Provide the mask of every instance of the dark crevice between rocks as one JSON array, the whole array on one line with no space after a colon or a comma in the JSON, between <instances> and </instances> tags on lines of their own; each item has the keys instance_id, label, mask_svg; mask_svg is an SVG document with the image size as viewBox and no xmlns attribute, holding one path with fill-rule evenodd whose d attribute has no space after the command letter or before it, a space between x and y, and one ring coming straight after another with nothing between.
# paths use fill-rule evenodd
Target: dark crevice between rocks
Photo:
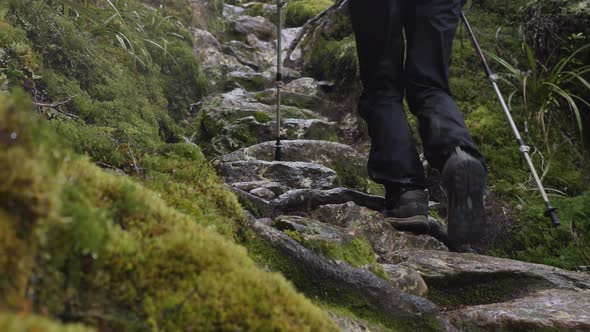
<instances>
[{"instance_id":1,"label":"dark crevice between rocks","mask_svg":"<svg viewBox=\"0 0 590 332\"><path fill-rule=\"evenodd\" d=\"M428 299L440 306L445 310L453 310L466 305L479 305L505 302L524 297L541 290L553 288L556 287L551 283L542 279L524 275L516 275L513 273L499 273L489 274L465 273L457 276L451 279L446 278L444 279L423 277L429 288Z\"/></svg>"}]
</instances>

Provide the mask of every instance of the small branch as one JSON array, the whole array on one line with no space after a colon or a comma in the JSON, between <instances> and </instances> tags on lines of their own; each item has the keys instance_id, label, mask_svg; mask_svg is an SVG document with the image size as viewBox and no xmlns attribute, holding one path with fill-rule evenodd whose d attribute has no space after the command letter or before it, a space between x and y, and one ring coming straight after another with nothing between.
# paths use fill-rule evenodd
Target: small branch
<instances>
[{"instance_id":1,"label":"small branch","mask_svg":"<svg viewBox=\"0 0 590 332\"><path fill-rule=\"evenodd\" d=\"M114 171L118 174L123 175L127 175L124 171L112 165L102 162L98 162L96 163L99 167L103 168L110 169Z\"/></svg>"},{"instance_id":2,"label":"small branch","mask_svg":"<svg viewBox=\"0 0 590 332\"><path fill-rule=\"evenodd\" d=\"M61 106L67 104L77 96L73 96L69 98L68 99L61 102L49 104L36 102L33 104L38 107L42 107L49 108L53 109L62 114L72 119L77 120L80 118L77 115L70 113L64 111L60 109Z\"/></svg>"},{"instance_id":3,"label":"small branch","mask_svg":"<svg viewBox=\"0 0 590 332\"><path fill-rule=\"evenodd\" d=\"M128 144L128 148L129 154L132 159L133 165L135 172L139 175L141 175L141 171L138 165L137 160L135 157L130 144Z\"/></svg>"},{"instance_id":4,"label":"small branch","mask_svg":"<svg viewBox=\"0 0 590 332\"><path fill-rule=\"evenodd\" d=\"M37 103L39 102L34 103L36 106L43 107L55 108L66 104L68 103L76 97L77 96L73 96L69 98L68 99L61 102L51 104L41 103Z\"/></svg>"}]
</instances>

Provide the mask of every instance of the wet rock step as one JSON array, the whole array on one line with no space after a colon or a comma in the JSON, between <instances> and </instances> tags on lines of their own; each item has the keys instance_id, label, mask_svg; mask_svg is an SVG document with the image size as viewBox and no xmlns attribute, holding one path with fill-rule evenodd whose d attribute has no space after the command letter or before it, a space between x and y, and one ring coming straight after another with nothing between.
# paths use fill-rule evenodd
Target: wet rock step
<instances>
[{"instance_id":1,"label":"wet rock step","mask_svg":"<svg viewBox=\"0 0 590 332\"><path fill-rule=\"evenodd\" d=\"M361 190L367 187L368 183L368 177L366 169L366 157L360 154L350 146L334 142L314 140L286 140L281 142L282 146L282 158L286 161L299 161L310 162L320 164L335 170L337 172L342 185ZM261 160L270 161L274 159L275 146L276 142L269 141L241 149L219 158L221 162L226 162L242 160Z\"/></svg>"},{"instance_id":2,"label":"wet rock step","mask_svg":"<svg viewBox=\"0 0 590 332\"><path fill-rule=\"evenodd\" d=\"M562 331L590 331L590 291L578 291L554 289L537 292L527 297L507 302L466 307L447 314L454 325L465 331Z\"/></svg>"},{"instance_id":3,"label":"wet rock step","mask_svg":"<svg viewBox=\"0 0 590 332\"><path fill-rule=\"evenodd\" d=\"M579 289L590 290L590 274L564 270L550 266L494 257L474 254L433 251L429 252L406 250L397 253L398 260L407 266L416 268L430 281L441 280L439 281L458 279L471 276L501 276L512 275L529 282L535 280L548 286L545 288L555 288L575 290Z\"/></svg>"},{"instance_id":4,"label":"wet rock step","mask_svg":"<svg viewBox=\"0 0 590 332\"><path fill-rule=\"evenodd\" d=\"M276 111L276 105L270 105L262 103L255 99L252 94L245 90L239 88L205 100L201 108L200 113L205 113L218 121L230 122L242 117L251 116L256 116L257 112L265 113L271 120ZM310 110L284 105L281 107L282 117L287 118L316 119L328 120L317 113Z\"/></svg>"},{"instance_id":5,"label":"wet rock step","mask_svg":"<svg viewBox=\"0 0 590 332\"><path fill-rule=\"evenodd\" d=\"M251 98L251 94L242 89L236 89L227 93L206 99L198 108L194 110L192 115L194 119L193 128L195 128L194 141L198 144L210 155L221 155L229 153L243 147L248 146L276 138L275 123L276 109L274 105L262 104ZM330 122L309 110L286 106L282 106L281 110L284 121L281 127L281 131L284 138L296 139L300 138L313 139L337 139L337 124Z\"/></svg>"},{"instance_id":6,"label":"wet rock step","mask_svg":"<svg viewBox=\"0 0 590 332\"><path fill-rule=\"evenodd\" d=\"M272 140L276 138L276 121L268 121L269 117L256 112L256 117L252 116L241 118L221 129L221 132L213 138L211 143L215 151L219 154L237 150L256 143ZM281 137L291 140L306 139L314 140L335 139L337 135L336 123L313 119L284 119L282 123L281 132ZM274 152L274 146L272 148Z\"/></svg>"},{"instance_id":7,"label":"wet rock step","mask_svg":"<svg viewBox=\"0 0 590 332\"><path fill-rule=\"evenodd\" d=\"M319 82L312 78L306 77L302 77L289 82L282 90L281 95L281 102L287 105L302 108L312 109L317 113L332 120L337 120L341 118L343 113L341 106L329 100L324 91L328 85L324 82ZM254 98L262 103L271 104L276 104L276 89L268 89L254 94Z\"/></svg>"},{"instance_id":8,"label":"wet rock step","mask_svg":"<svg viewBox=\"0 0 590 332\"><path fill-rule=\"evenodd\" d=\"M239 161L222 163L219 167L219 175L223 177L227 183L237 183L257 181L263 181L276 182L287 187L295 189L324 189L333 187L336 179L336 172L326 167L314 163L296 162L270 162L259 160L252 160L248 161Z\"/></svg>"},{"instance_id":9,"label":"wet rock step","mask_svg":"<svg viewBox=\"0 0 590 332\"><path fill-rule=\"evenodd\" d=\"M234 33L246 36L251 34L255 36L259 39L268 42L276 39L277 35L275 25L267 19L261 16L256 16L240 15L243 9L234 10L237 8L233 7L235 14L227 16L229 23L229 27ZM230 11L228 7L228 12Z\"/></svg>"},{"instance_id":10,"label":"wet rock step","mask_svg":"<svg viewBox=\"0 0 590 332\"><path fill-rule=\"evenodd\" d=\"M225 90L231 91L237 88L243 89L247 91L258 91L263 90L271 86L274 82L274 78L269 74L261 73L253 71L246 71L240 70L238 71L233 71L229 72L226 76L226 81Z\"/></svg>"},{"instance_id":11,"label":"wet rock step","mask_svg":"<svg viewBox=\"0 0 590 332\"><path fill-rule=\"evenodd\" d=\"M223 44L220 49L224 54L235 57L240 63L251 68L256 71L264 69L264 64L263 59L260 54L258 54L256 48L245 43L237 40L231 40L228 42Z\"/></svg>"},{"instance_id":12,"label":"wet rock step","mask_svg":"<svg viewBox=\"0 0 590 332\"><path fill-rule=\"evenodd\" d=\"M371 244L378 257L378 262L391 264L398 263L394 253L406 249L437 250L444 251L448 251L447 247L442 243L429 235L415 235L411 233L397 231L388 223L384 219L381 213L356 204L352 201L342 204L329 204L320 206L305 215L322 223L333 225L343 229L345 233L354 236L366 238ZM436 224L433 220L432 225Z\"/></svg>"},{"instance_id":13,"label":"wet rock step","mask_svg":"<svg viewBox=\"0 0 590 332\"><path fill-rule=\"evenodd\" d=\"M479 305L506 302L528 297L540 291L554 289L567 290L575 292L585 292L590 291L590 275L582 273L568 271L548 266L480 255L437 251L409 250L400 250L393 255L393 262L417 271L422 275L430 290L429 298L440 305L450 308L466 305Z\"/></svg>"}]
</instances>

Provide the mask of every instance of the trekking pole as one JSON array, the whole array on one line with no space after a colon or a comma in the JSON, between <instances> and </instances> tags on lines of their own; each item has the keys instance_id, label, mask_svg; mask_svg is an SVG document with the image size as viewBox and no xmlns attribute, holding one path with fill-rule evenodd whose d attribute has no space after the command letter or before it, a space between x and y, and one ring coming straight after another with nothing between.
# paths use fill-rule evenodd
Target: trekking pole
<instances>
[{"instance_id":1,"label":"trekking pole","mask_svg":"<svg viewBox=\"0 0 590 332\"><path fill-rule=\"evenodd\" d=\"M281 125L281 86L283 81L282 74L282 33L283 17L282 13L285 2L282 0L277 0L278 15L277 26L277 61L276 84L277 93L276 124L276 134L275 157L275 161L281 161L282 157L281 150L282 146L281 145L280 133Z\"/></svg>"},{"instance_id":2,"label":"trekking pole","mask_svg":"<svg viewBox=\"0 0 590 332\"><path fill-rule=\"evenodd\" d=\"M486 76L490 81L503 109L518 143L520 151L522 152L540 192L546 206L545 216L551 219L554 227L559 227L560 223L557 214L557 208L552 207L545 189L539 177L529 153L530 151L530 147L526 145L512 117L511 113L499 88L497 82L497 77L491 69L468 21L464 13L461 11L461 19L467 29L476 52L484 68Z\"/></svg>"}]
</instances>

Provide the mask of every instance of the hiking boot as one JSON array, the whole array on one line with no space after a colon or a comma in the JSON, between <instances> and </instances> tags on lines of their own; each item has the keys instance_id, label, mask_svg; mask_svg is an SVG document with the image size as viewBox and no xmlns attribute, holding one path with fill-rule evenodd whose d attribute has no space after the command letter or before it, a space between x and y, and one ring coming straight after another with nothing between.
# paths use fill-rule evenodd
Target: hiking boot
<instances>
[{"instance_id":1,"label":"hiking boot","mask_svg":"<svg viewBox=\"0 0 590 332\"><path fill-rule=\"evenodd\" d=\"M408 231L417 234L426 234L429 232L428 211L428 194L422 189L397 188L387 187L386 208L383 212L386 222L390 223L395 229L402 231Z\"/></svg>"},{"instance_id":2,"label":"hiking boot","mask_svg":"<svg viewBox=\"0 0 590 332\"><path fill-rule=\"evenodd\" d=\"M456 151L446 162L441 175L441 182L448 199L448 238L451 249L457 251L463 251L471 245L479 243L486 234L487 218L484 202L484 196L486 188L486 171L482 163L464 151L457 147Z\"/></svg>"}]
</instances>

